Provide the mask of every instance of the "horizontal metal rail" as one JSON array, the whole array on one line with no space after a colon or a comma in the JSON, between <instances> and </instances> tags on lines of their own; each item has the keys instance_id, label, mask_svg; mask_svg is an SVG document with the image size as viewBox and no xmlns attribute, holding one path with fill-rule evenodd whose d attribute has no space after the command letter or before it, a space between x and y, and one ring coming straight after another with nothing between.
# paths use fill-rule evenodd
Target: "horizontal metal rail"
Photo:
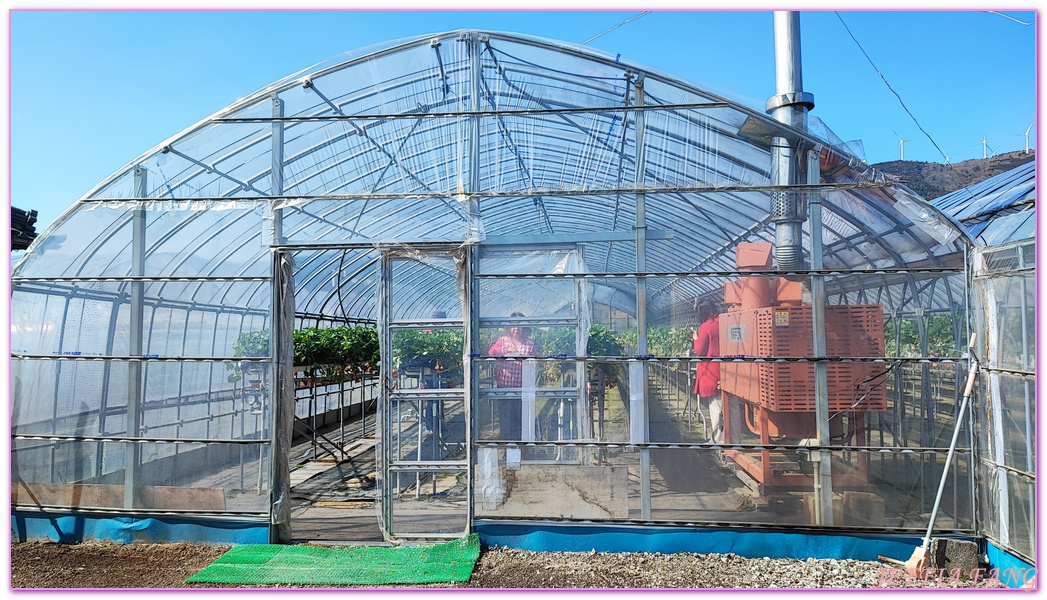
<instances>
[{"instance_id":1,"label":"horizontal metal rail","mask_svg":"<svg viewBox=\"0 0 1047 600\"><path fill-rule=\"evenodd\" d=\"M469 467L468 461L444 462L410 461L395 461L389 464L389 471L402 471L406 472L425 471L466 471Z\"/></svg>"},{"instance_id":2,"label":"horizontal metal rail","mask_svg":"<svg viewBox=\"0 0 1047 600\"><path fill-rule=\"evenodd\" d=\"M128 302L128 293L123 291L111 291L77 286L75 282L61 282L44 278L42 279L12 281L22 287L17 292L69 298L86 299L125 304ZM259 316L257 317L270 318L269 309L264 309L191 301L178 300L156 296L143 298L144 305L155 308L172 308L186 311ZM58 286L59 282L72 285ZM221 281L231 281L226 278Z\"/></svg>"},{"instance_id":3,"label":"horizontal metal rail","mask_svg":"<svg viewBox=\"0 0 1047 600\"><path fill-rule=\"evenodd\" d=\"M1010 466L982 458L979 460L984 465L989 468L1002 470L1027 480L1035 482L1036 478L1035 474L1020 470Z\"/></svg>"},{"instance_id":4,"label":"horizontal metal rail","mask_svg":"<svg viewBox=\"0 0 1047 600\"><path fill-rule=\"evenodd\" d=\"M172 362L211 362L218 363L237 362L260 363L270 363L276 360L271 357L166 357L156 355L102 355L86 354L79 352L69 352L61 354L40 354L11 352L11 360L52 360L75 361L113 361Z\"/></svg>"},{"instance_id":5,"label":"horizontal metal rail","mask_svg":"<svg viewBox=\"0 0 1047 600\"><path fill-rule=\"evenodd\" d=\"M11 440L62 441L120 443L147 443L170 444L206 444L243 445L252 445L269 444L273 441L268 438L240 439L230 438L199 438L141 437L107 436L84 436L49 434L13 434Z\"/></svg>"},{"instance_id":6,"label":"horizontal metal rail","mask_svg":"<svg viewBox=\"0 0 1047 600\"><path fill-rule=\"evenodd\" d=\"M577 388L545 388L539 387L534 389L535 396L539 398L560 398L568 400L577 400L580 392ZM498 387L496 388L479 388L479 396L482 398L499 398L503 397L513 399L519 399L523 388L510 388Z\"/></svg>"},{"instance_id":7,"label":"horizontal metal rail","mask_svg":"<svg viewBox=\"0 0 1047 600\"><path fill-rule=\"evenodd\" d=\"M704 102L700 103L624 105L597 107L547 108L542 109L524 108L489 110L451 111L423 113L369 114L354 115L336 114L304 116L266 117L228 117L211 119L211 123L271 123L282 122L286 123L328 121L413 119L474 117L483 116L530 116L572 114L673 111L722 108L733 108L729 102Z\"/></svg>"},{"instance_id":8,"label":"horizontal metal rail","mask_svg":"<svg viewBox=\"0 0 1047 600\"><path fill-rule=\"evenodd\" d=\"M933 447L897 448L865 446L813 445L775 444L771 445L751 444L717 444L710 442L691 443L669 442L656 442L638 443L586 440L564 441L492 441L478 440L473 442L473 446L497 448L512 447L552 447L612 449L690 449L791 452L802 452L818 450L875 454L938 455L948 453L948 447ZM971 448L956 448L960 452L970 452Z\"/></svg>"},{"instance_id":9,"label":"horizontal metal rail","mask_svg":"<svg viewBox=\"0 0 1047 600\"><path fill-rule=\"evenodd\" d=\"M24 277L16 276L11 278L12 282L134 282L138 281L147 282L187 282L200 281L204 282L223 281L237 282L250 281L272 281L272 276L149 276L69 276L47 277Z\"/></svg>"},{"instance_id":10,"label":"horizontal metal rail","mask_svg":"<svg viewBox=\"0 0 1047 600\"><path fill-rule=\"evenodd\" d=\"M464 388L397 388L391 391L392 396L392 400L413 400L430 398L437 399L441 399L464 400Z\"/></svg>"},{"instance_id":11,"label":"horizontal metal rail","mask_svg":"<svg viewBox=\"0 0 1047 600\"><path fill-rule=\"evenodd\" d=\"M941 364L966 363L967 358L961 357L839 357L835 356L823 357L768 357L750 356L692 357L657 356L653 355L616 357L608 356L572 356L568 355L525 357L508 357L472 355L470 359L480 362L518 362L523 361L556 362L569 361L591 363L628 363L637 362L660 363L828 363L915 364Z\"/></svg>"},{"instance_id":12,"label":"horizontal metal rail","mask_svg":"<svg viewBox=\"0 0 1047 600\"><path fill-rule=\"evenodd\" d=\"M177 510L154 510L137 508L127 509L103 507L95 508L12 504L11 511L33 512L63 516L68 514L103 515L107 514L122 515L131 515L139 517L187 516L202 517L212 517L223 522L234 521L267 523L269 519L269 512L235 511L220 511L181 509Z\"/></svg>"},{"instance_id":13,"label":"horizontal metal rail","mask_svg":"<svg viewBox=\"0 0 1047 600\"><path fill-rule=\"evenodd\" d=\"M450 192L444 191L399 193L385 192L320 195L273 196L254 195L211 197L206 196L169 198L141 197L101 198L84 198L79 202L91 204L119 203L212 202L229 202L292 203L304 201L360 201L385 199L406 200L438 199L443 200L480 200L486 198L558 197L581 196L615 196L621 194L647 194L651 195L681 193L692 193L696 194L754 192L765 193L781 192L804 193L820 193L836 191L889 188L896 186L894 182L865 182L848 183L801 184L785 185L725 183L721 184L690 186L624 186L613 188L564 189L540 188L513 190L484 190L472 192Z\"/></svg>"},{"instance_id":14,"label":"horizontal metal rail","mask_svg":"<svg viewBox=\"0 0 1047 600\"><path fill-rule=\"evenodd\" d=\"M463 329L463 319L440 319L418 320L390 320L389 325L389 329L408 329L412 330L421 329Z\"/></svg>"},{"instance_id":15,"label":"horizontal metal rail","mask_svg":"<svg viewBox=\"0 0 1047 600\"><path fill-rule=\"evenodd\" d=\"M1024 377L1035 377L1035 372L1017 369L994 367L984 367L984 366L979 369L988 373L1000 373Z\"/></svg>"},{"instance_id":16,"label":"horizontal metal rail","mask_svg":"<svg viewBox=\"0 0 1047 600\"><path fill-rule=\"evenodd\" d=\"M1036 266L1028 266L1010 269L987 269L976 272L971 276L974 281L978 281L1022 275L1034 275L1036 271Z\"/></svg>"},{"instance_id":17,"label":"horizontal metal rail","mask_svg":"<svg viewBox=\"0 0 1047 600\"><path fill-rule=\"evenodd\" d=\"M477 279L590 279L645 278L696 277L739 277L762 276L806 276L885 275L924 275L953 274L960 275L966 272L961 268L888 268L866 269L802 269L780 270L742 271L735 270L643 272L577 273L485 273L479 272L473 275Z\"/></svg>"}]
</instances>

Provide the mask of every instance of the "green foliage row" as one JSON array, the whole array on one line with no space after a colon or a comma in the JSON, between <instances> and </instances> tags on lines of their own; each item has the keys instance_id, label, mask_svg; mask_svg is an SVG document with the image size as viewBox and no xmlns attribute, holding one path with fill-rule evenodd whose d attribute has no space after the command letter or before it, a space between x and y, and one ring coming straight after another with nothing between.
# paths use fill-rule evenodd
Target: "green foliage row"
<instances>
[{"instance_id":1,"label":"green foliage row","mask_svg":"<svg viewBox=\"0 0 1047 600\"><path fill-rule=\"evenodd\" d=\"M393 336L393 360L398 369L409 368L426 367L446 373L453 381L460 381L463 377L463 361L464 333L459 329L435 329L433 330L405 330L395 332Z\"/></svg>"},{"instance_id":2,"label":"green foliage row","mask_svg":"<svg viewBox=\"0 0 1047 600\"><path fill-rule=\"evenodd\" d=\"M647 329L647 354L657 356L686 356L693 347L692 331L697 326L679 326L677 327L652 327ZM636 355L638 346L636 329L616 333L622 345L626 355Z\"/></svg>"},{"instance_id":3,"label":"green foliage row","mask_svg":"<svg viewBox=\"0 0 1047 600\"><path fill-rule=\"evenodd\" d=\"M343 326L331 328L311 328L294 331L294 361L296 365L308 367L312 371L323 368L337 367L350 376L355 376L378 371L380 360L379 344L377 329L371 326Z\"/></svg>"},{"instance_id":4,"label":"green foliage row","mask_svg":"<svg viewBox=\"0 0 1047 600\"><path fill-rule=\"evenodd\" d=\"M898 336L895 335L895 323L888 318L884 321L886 356L914 357L923 355L921 345L918 319L910 317L904 317L900 319ZM954 321L952 314L941 314L932 316L927 319L927 351L929 355L941 357L959 355L959 350L953 328Z\"/></svg>"},{"instance_id":5,"label":"green foliage row","mask_svg":"<svg viewBox=\"0 0 1047 600\"><path fill-rule=\"evenodd\" d=\"M311 376L342 377L357 379L365 373L378 373L380 358L377 328L369 326L344 326L331 328L309 328L294 331L294 365L307 367ZM270 330L242 332L234 344L234 357L258 357L270 355ZM242 377L240 365L229 365L233 372L229 377L230 382L238 381Z\"/></svg>"}]
</instances>

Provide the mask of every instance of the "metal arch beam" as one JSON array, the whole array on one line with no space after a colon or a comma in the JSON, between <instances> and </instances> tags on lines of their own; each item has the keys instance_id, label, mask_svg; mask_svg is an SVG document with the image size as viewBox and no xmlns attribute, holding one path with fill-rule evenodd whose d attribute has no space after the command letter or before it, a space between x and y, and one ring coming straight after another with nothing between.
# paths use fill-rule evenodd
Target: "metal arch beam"
<instances>
[{"instance_id":1,"label":"metal arch beam","mask_svg":"<svg viewBox=\"0 0 1047 600\"><path fill-rule=\"evenodd\" d=\"M236 184L242 189L250 189L259 194L264 194L248 182L241 181L219 169L208 165L194 158L179 151L169 145L165 147L168 152L180 157L200 167L205 172L215 174ZM241 151L238 148L237 152Z\"/></svg>"},{"instance_id":2,"label":"metal arch beam","mask_svg":"<svg viewBox=\"0 0 1047 600\"><path fill-rule=\"evenodd\" d=\"M389 164L395 164L403 172L413 179L424 189L431 191L428 186L409 170L403 167L399 162L383 145L379 143L366 133L356 122L351 120L349 123L358 136L368 141L388 158L389 162L383 172L387 169ZM345 116L343 111L323 94L314 84L310 78L302 86L312 91L322 99L333 111L339 115Z\"/></svg>"},{"instance_id":3,"label":"metal arch beam","mask_svg":"<svg viewBox=\"0 0 1047 600\"><path fill-rule=\"evenodd\" d=\"M519 94L521 99L546 108L551 108L551 105L543 99L532 95L524 89L510 81L506 76L503 69L499 68L499 61L492 50L491 55L497 71L506 85ZM593 135L592 131L583 127L568 116L562 113L554 113L561 120L571 127L579 131L593 142L614 154L616 150L604 141ZM620 154L620 157L624 158L624 154Z\"/></svg>"},{"instance_id":4,"label":"metal arch beam","mask_svg":"<svg viewBox=\"0 0 1047 600\"><path fill-rule=\"evenodd\" d=\"M492 33L491 38L527 46L531 46L553 53L579 57L597 64L613 65L608 59L586 52L582 52L570 47ZM396 54L426 43L431 39L427 36L404 44L383 49L374 53L315 71L311 75L314 79L389 55ZM211 119L189 129L181 135L189 135L212 123L217 119L244 109L257 101L257 96L252 96L242 101L235 103ZM662 76L658 80L687 91L720 101L728 102L712 94L671 78ZM268 87L260 93L266 94L299 85L297 80L286 79ZM766 117L757 112L740 105L734 108L754 118L765 121ZM103 188L113 181L112 177L98 185L91 193Z\"/></svg>"},{"instance_id":5,"label":"metal arch beam","mask_svg":"<svg viewBox=\"0 0 1047 600\"><path fill-rule=\"evenodd\" d=\"M533 189L533 177L525 164L513 139L505 124L502 116L498 114L496 118L499 128L499 132L505 141L510 151L514 155L519 168L529 184ZM541 197L541 196L533 198L534 206L538 210L540 218L545 225L548 234L555 233L554 229ZM483 88L483 95L486 99L488 104L497 112L497 108L494 101L493 94L481 69L478 75L479 83ZM485 40L486 51L493 55L489 40Z\"/></svg>"},{"instance_id":6,"label":"metal arch beam","mask_svg":"<svg viewBox=\"0 0 1047 600\"><path fill-rule=\"evenodd\" d=\"M74 276L81 276L84 270L90 263L92 258L100 252L102 248L106 246L109 241L113 240L122 229L133 221L132 215L128 214L122 218L119 218L113 221L111 225L98 236L95 240L87 254L78 256L79 263L74 272ZM112 265L116 258L115 257L108 263L108 267ZM75 263L69 266L71 267L75 266ZM97 240L101 240L100 244Z\"/></svg>"},{"instance_id":7,"label":"metal arch beam","mask_svg":"<svg viewBox=\"0 0 1047 600\"><path fill-rule=\"evenodd\" d=\"M747 106L732 102L728 99L661 73L647 73L655 80L687 92L718 102L724 102L737 111L761 122L772 125L778 125L778 123L764 114ZM606 58L578 50L574 47L541 41L515 37L510 34L501 34L492 32L488 34L491 39L498 39L510 42L554 51L562 54L579 58L608 66L614 66L618 68L630 68L632 65L618 63ZM813 145L823 142L801 130L790 130L790 134Z\"/></svg>"},{"instance_id":8,"label":"metal arch beam","mask_svg":"<svg viewBox=\"0 0 1047 600\"><path fill-rule=\"evenodd\" d=\"M723 99L718 99L711 102L686 105L665 105L668 107L681 107L686 106L692 108L729 108L737 110L738 112L747 116L755 116L760 120L770 123L777 123L768 119L763 115L754 115L749 113L740 106L731 103ZM549 74L554 71L546 67L538 67L531 72L521 69L519 65L513 65L511 69L507 66L504 70L511 70L531 75L540 76L547 80L553 79ZM766 176L766 171L762 171L755 165L747 164L740 161L736 161L734 156L724 157L743 168L759 172L763 172ZM649 110L665 110L659 105L653 105L648 108L634 106L628 110L642 112ZM718 129L723 134L736 139L742 139L738 135L730 134L727 130ZM546 105L546 110L553 113L559 112L566 109L556 109L549 105ZM591 112L598 109L580 109L585 112ZM492 57L497 63L497 59L492 50ZM626 68L628 73L627 65L617 65L622 68ZM507 56L512 56L499 50L498 52ZM520 89L516 90L522 94L527 93ZM510 82L506 79L506 83L512 87ZM660 79L656 75L654 79ZM577 79L573 81L577 83ZM573 122L569 122L576 126ZM504 72L503 79L505 79ZM793 134L796 132L789 132Z\"/></svg>"},{"instance_id":9,"label":"metal arch beam","mask_svg":"<svg viewBox=\"0 0 1047 600\"><path fill-rule=\"evenodd\" d=\"M406 175L413 180L426 191L431 192L433 191L430 186L404 165L382 144L367 133L366 129L358 125L353 119L348 122L353 128L357 135L364 139L376 148L392 162ZM325 100L337 113L343 114L340 108L327 99L310 79L308 88ZM450 209L464 218L457 206L445 200L444 204Z\"/></svg>"},{"instance_id":10,"label":"metal arch beam","mask_svg":"<svg viewBox=\"0 0 1047 600\"><path fill-rule=\"evenodd\" d=\"M342 293L343 282L354 281L369 269L374 269L380 259L377 255L368 259L365 253L356 259L349 266L354 269L347 279L344 275L344 266L334 270L324 269L322 272L318 271L313 277L323 274L323 281L312 287L315 291L311 298L317 298L316 293L323 289L323 284L329 282L334 285L335 291L327 294L324 298L310 304L316 304L318 312L326 315L328 305L337 297L339 309L342 313L343 317L350 318L345 311ZM344 254L349 249L342 249L339 254ZM366 277L361 281L366 285ZM331 267L333 260L326 265Z\"/></svg>"}]
</instances>

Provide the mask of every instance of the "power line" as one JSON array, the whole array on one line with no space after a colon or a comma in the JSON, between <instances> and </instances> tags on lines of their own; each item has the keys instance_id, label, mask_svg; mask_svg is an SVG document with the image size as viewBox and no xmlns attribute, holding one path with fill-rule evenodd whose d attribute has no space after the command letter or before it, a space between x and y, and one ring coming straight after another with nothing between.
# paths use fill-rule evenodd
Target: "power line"
<instances>
[{"instance_id":1,"label":"power line","mask_svg":"<svg viewBox=\"0 0 1047 600\"><path fill-rule=\"evenodd\" d=\"M927 137L942 156L947 158L944 152L926 131L907 107L901 97L890 85L882 73L875 65L872 60L853 34L842 18L838 11L833 11L841 22L849 35L859 48L870 64L881 78L889 90L895 95L902 107L914 122L922 133Z\"/></svg>"},{"instance_id":2,"label":"power line","mask_svg":"<svg viewBox=\"0 0 1047 600\"><path fill-rule=\"evenodd\" d=\"M1006 18L1016 22L1022 25L1026 25L1026 26L1035 24L1035 22L1025 22L1000 12L996 11L985 11L991 14L995 14Z\"/></svg>"},{"instance_id":3,"label":"power line","mask_svg":"<svg viewBox=\"0 0 1047 600\"><path fill-rule=\"evenodd\" d=\"M621 23L594 36L581 43L581 45L585 45L594 40L614 30L629 22L637 19L642 17L651 12L652 11L642 11L627 19Z\"/></svg>"}]
</instances>

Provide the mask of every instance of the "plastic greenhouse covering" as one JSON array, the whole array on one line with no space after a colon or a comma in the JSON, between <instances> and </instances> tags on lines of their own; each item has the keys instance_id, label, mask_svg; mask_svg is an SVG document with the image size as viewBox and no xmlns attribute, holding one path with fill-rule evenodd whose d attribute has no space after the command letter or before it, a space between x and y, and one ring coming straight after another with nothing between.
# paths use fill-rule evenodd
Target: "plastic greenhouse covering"
<instances>
[{"instance_id":1,"label":"plastic greenhouse covering","mask_svg":"<svg viewBox=\"0 0 1047 600\"><path fill-rule=\"evenodd\" d=\"M977 243L989 246L1033 238L1035 230L1035 160L980 182L934 199L931 203L963 224Z\"/></svg>"},{"instance_id":2,"label":"plastic greenhouse covering","mask_svg":"<svg viewBox=\"0 0 1047 600\"><path fill-rule=\"evenodd\" d=\"M981 402L976 405L980 513L984 515L981 525L987 538L999 546L1031 562L1035 552L1035 362L1035 162L1030 162L1007 172L934 200L935 204L963 223L977 243L972 259L972 310L976 331L986 332L977 352L981 361L982 375Z\"/></svg>"},{"instance_id":3,"label":"plastic greenhouse covering","mask_svg":"<svg viewBox=\"0 0 1047 600\"><path fill-rule=\"evenodd\" d=\"M290 539L288 456L293 421L332 410L293 385L294 330L362 323L379 332L381 368L358 392L377 399L378 520L388 539L462 536L480 519L734 525L923 533L955 427L962 431L936 527L968 534L975 532L974 427L958 410L966 370L968 237L956 221L868 166L815 119L805 131L674 78L574 45L503 33L458 31L390 43L316 65L256 92L156 146L87 193L39 237L12 273L13 483L15 508L228 519L272 525L272 539ZM696 356L697 309L708 300L719 315L720 356ZM720 380L719 409L695 395L695 373L711 366ZM792 222L798 233L786 248L779 233ZM1002 401L1021 404L1017 390Z\"/></svg>"}]
</instances>

